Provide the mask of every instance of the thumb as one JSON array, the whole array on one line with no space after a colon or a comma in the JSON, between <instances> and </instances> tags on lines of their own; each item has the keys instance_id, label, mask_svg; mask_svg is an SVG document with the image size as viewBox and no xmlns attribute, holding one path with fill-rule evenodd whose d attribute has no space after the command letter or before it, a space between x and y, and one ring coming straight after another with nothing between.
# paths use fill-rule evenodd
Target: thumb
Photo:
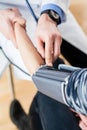
<instances>
[{"instance_id":1,"label":"thumb","mask_svg":"<svg viewBox=\"0 0 87 130\"><path fill-rule=\"evenodd\" d=\"M10 39L13 43L13 44L17 49L17 45L15 37L14 28L14 27L10 21L8 23L8 39Z\"/></svg>"},{"instance_id":2,"label":"thumb","mask_svg":"<svg viewBox=\"0 0 87 130\"><path fill-rule=\"evenodd\" d=\"M15 24L17 22L18 23L23 27L25 28L26 26L26 20L22 17L15 17L13 21Z\"/></svg>"}]
</instances>

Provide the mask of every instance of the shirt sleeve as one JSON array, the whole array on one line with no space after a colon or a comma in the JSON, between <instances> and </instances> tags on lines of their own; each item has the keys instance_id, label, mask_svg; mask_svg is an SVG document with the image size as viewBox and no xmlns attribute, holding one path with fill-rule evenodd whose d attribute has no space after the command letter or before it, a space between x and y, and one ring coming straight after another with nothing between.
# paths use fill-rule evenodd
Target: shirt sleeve
<instances>
[{"instance_id":1,"label":"shirt sleeve","mask_svg":"<svg viewBox=\"0 0 87 130\"><path fill-rule=\"evenodd\" d=\"M63 1L59 0L42 0L41 13L46 10L53 10L57 13L59 14L61 21L61 23L66 21L66 14L70 4L70 0L61 0Z\"/></svg>"},{"instance_id":2,"label":"shirt sleeve","mask_svg":"<svg viewBox=\"0 0 87 130\"><path fill-rule=\"evenodd\" d=\"M60 16L61 22L61 23L65 21L66 21L66 16L64 12L63 12L61 8L56 5L52 4L45 4L47 5L43 5L41 9L41 13L46 10L53 10Z\"/></svg>"}]
</instances>

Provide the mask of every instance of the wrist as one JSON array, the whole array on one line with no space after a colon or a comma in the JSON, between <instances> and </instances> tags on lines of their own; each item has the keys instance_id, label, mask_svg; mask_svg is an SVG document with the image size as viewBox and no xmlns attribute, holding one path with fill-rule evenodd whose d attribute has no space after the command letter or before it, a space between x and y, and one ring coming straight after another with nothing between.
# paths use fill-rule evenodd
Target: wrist
<instances>
[{"instance_id":1,"label":"wrist","mask_svg":"<svg viewBox=\"0 0 87 130\"><path fill-rule=\"evenodd\" d=\"M62 22L61 21L59 14L57 13L53 10L46 10L42 12L41 15L46 14L47 14L52 21L55 22L56 25L58 25Z\"/></svg>"},{"instance_id":2,"label":"wrist","mask_svg":"<svg viewBox=\"0 0 87 130\"><path fill-rule=\"evenodd\" d=\"M45 13L41 14L41 15L38 22L41 23L48 22L53 23L56 27L57 25L57 23L51 19L47 13Z\"/></svg>"},{"instance_id":3,"label":"wrist","mask_svg":"<svg viewBox=\"0 0 87 130\"><path fill-rule=\"evenodd\" d=\"M58 4L48 3L46 4L45 2L43 5L42 3L41 12L41 13L48 10L51 10L57 13L60 17L61 23L62 23L66 21L66 15L65 11L61 8L61 6L56 5Z\"/></svg>"}]
</instances>

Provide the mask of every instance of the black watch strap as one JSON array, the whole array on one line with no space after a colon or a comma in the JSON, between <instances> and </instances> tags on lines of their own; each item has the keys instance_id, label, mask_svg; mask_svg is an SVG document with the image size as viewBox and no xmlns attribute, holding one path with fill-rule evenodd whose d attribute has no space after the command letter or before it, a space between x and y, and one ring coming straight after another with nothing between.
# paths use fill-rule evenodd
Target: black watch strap
<instances>
[{"instance_id":1,"label":"black watch strap","mask_svg":"<svg viewBox=\"0 0 87 130\"><path fill-rule=\"evenodd\" d=\"M53 10L46 10L42 12L41 15L45 13L48 14L51 19L55 22L57 23L55 24L59 25L61 22L60 16Z\"/></svg>"}]
</instances>

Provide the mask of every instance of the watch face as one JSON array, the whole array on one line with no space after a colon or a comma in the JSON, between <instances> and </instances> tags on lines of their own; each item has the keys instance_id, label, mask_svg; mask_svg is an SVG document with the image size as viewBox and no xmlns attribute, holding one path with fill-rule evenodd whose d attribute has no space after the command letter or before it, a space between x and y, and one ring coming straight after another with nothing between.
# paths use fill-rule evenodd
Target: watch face
<instances>
[{"instance_id":1,"label":"watch face","mask_svg":"<svg viewBox=\"0 0 87 130\"><path fill-rule=\"evenodd\" d=\"M51 10L50 12L52 16L56 19L59 19L59 15L55 12Z\"/></svg>"}]
</instances>

